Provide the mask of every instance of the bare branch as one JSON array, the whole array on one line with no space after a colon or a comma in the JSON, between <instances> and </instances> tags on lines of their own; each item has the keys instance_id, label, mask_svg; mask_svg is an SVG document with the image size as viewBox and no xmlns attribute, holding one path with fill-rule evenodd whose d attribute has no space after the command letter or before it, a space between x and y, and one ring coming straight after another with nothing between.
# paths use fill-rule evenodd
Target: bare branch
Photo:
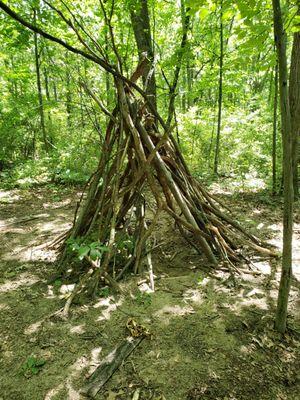
<instances>
[{"instance_id":1,"label":"bare branch","mask_svg":"<svg viewBox=\"0 0 300 400\"><path fill-rule=\"evenodd\" d=\"M62 11L58 9L54 6L50 4L47 0L43 0L52 10L56 12L69 27L73 30L81 44L92 54L96 57L97 57L97 55L90 47L82 37L79 32L74 25L71 20L66 17Z\"/></svg>"},{"instance_id":2,"label":"bare branch","mask_svg":"<svg viewBox=\"0 0 300 400\"><path fill-rule=\"evenodd\" d=\"M103 58L107 60L105 53L100 45L87 30L83 25L78 19L67 4L66 5L65 1L61 0L61 1L64 6L68 11L74 20L74 21L88 38L91 40L98 50Z\"/></svg>"},{"instance_id":3,"label":"bare branch","mask_svg":"<svg viewBox=\"0 0 300 400\"><path fill-rule=\"evenodd\" d=\"M88 94L90 95L99 107L103 112L106 115L114 122L116 123L116 120L112 113L109 112L98 97L96 96L94 92L91 91L85 82L80 82L81 85L87 93Z\"/></svg>"},{"instance_id":4,"label":"bare branch","mask_svg":"<svg viewBox=\"0 0 300 400\"><path fill-rule=\"evenodd\" d=\"M50 34L34 24L27 21L14 11L2 1L0 0L0 8L15 20L32 31L37 33L43 37L51 41L59 44L68 50L75 54L81 55L83 57L101 66L105 70L110 73L115 77L120 79L138 92L145 100L151 111L160 123L164 130L168 130L168 128L164 121L153 106L148 100L148 97L144 91L136 84L129 79L124 76L113 66L100 57L96 56L85 51L77 48L73 46L61 39ZM173 141L172 136L171 139Z\"/></svg>"}]
</instances>

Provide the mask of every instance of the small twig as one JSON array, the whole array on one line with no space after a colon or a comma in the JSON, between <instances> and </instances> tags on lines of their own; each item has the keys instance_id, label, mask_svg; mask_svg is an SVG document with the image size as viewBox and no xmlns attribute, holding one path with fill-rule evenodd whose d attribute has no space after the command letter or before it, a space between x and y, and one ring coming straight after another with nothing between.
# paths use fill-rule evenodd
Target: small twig
<instances>
[{"instance_id":1,"label":"small twig","mask_svg":"<svg viewBox=\"0 0 300 400\"><path fill-rule=\"evenodd\" d=\"M0 225L0 229L8 227L13 225L25 223L33 220L50 216L47 214L38 214L40 215L32 216L20 219L19 220L13 221L7 224Z\"/></svg>"},{"instance_id":2,"label":"small twig","mask_svg":"<svg viewBox=\"0 0 300 400\"><path fill-rule=\"evenodd\" d=\"M153 292L154 292L155 288L154 283L153 268L151 256L151 252L148 252L146 257L148 266L149 273L149 277L150 287Z\"/></svg>"}]
</instances>

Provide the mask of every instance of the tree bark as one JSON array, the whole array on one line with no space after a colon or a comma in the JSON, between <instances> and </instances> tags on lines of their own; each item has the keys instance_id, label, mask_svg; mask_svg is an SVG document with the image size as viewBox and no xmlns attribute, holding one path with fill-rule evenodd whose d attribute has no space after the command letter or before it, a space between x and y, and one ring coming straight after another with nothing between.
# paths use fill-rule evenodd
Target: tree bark
<instances>
[{"instance_id":1,"label":"tree bark","mask_svg":"<svg viewBox=\"0 0 300 400\"><path fill-rule=\"evenodd\" d=\"M289 95L290 107L291 119L292 141L292 147L293 173L294 197L296 200L299 196L298 168L299 158L299 147L300 125L300 32L295 32L294 35L290 69L289 84ZM299 4L297 16L300 16L300 6Z\"/></svg>"},{"instance_id":2,"label":"tree bark","mask_svg":"<svg viewBox=\"0 0 300 400\"><path fill-rule=\"evenodd\" d=\"M219 161L220 145L221 126L222 118L222 109L223 87L223 63L224 51L223 28L223 0L221 0L220 7L220 49L219 72L219 81L218 104L218 120L217 125L216 146L215 151L214 170L214 174L218 174Z\"/></svg>"},{"instance_id":3,"label":"tree bark","mask_svg":"<svg viewBox=\"0 0 300 400\"><path fill-rule=\"evenodd\" d=\"M272 191L273 197L276 193L277 179L277 127L278 95L278 60L276 63L274 77L274 92L273 113L273 126L272 147Z\"/></svg>"},{"instance_id":4,"label":"tree bark","mask_svg":"<svg viewBox=\"0 0 300 400\"><path fill-rule=\"evenodd\" d=\"M135 0L135 1L131 9L131 20L135 38L137 44L138 52L139 57L140 61L147 55L148 62L147 66L144 71L143 78L144 88L148 98L151 103L155 109L157 108L156 93L156 83L154 70L153 66L154 58L154 51L152 43L151 31L148 4L147 0Z\"/></svg>"},{"instance_id":5,"label":"tree bark","mask_svg":"<svg viewBox=\"0 0 300 400\"><path fill-rule=\"evenodd\" d=\"M44 77L44 81L46 96L47 101L49 106L51 102L51 96L49 88L49 79L48 72L46 67L44 67L43 72ZM53 146L53 142L54 142L52 134L52 121L50 107L47 112L48 122L48 139L47 139L50 145Z\"/></svg>"},{"instance_id":6,"label":"tree bark","mask_svg":"<svg viewBox=\"0 0 300 400\"><path fill-rule=\"evenodd\" d=\"M34 32L34 49L35 57L36 77L37 81L38 97L39 106L40 122L42 133L43 140L45 149L48 154L49 148L47 138L45 123L44 108L42 92L41 80L40 65L39 55L38 48L38 41L37 34L38 33ZM37 11L34 8L34 23L36 24Z\"/></svg>"},{"instance_id":7,"label":"tree bark","mask_svg":"<svg viewBox=\"0 0 300 400\"><path fill-rule=\"evenodd\" d=\"M289 295L292 270L292 246L293 224L293 179L292 156L292 145L291 117L288 90L288 79L286 49L286 35L283 24L280 4L280 0L272 0L273 6L275 42L277 50L279 70L280 103L281 113L281 118L283 141L283 170L284 192L283 230L283 243L282 268L280 284L278 297L275 327L279 332L284 333L286 329L288 301Z\"/></svg>"},{"instance_id":8,"label":"tree bark","mask_svg":"<svg viewBox=\"0 0 300 400\"><path fill-rule=\"evenodd\" d=\"M94 398L100 390L125 360L141 342L143 339L143 337L139 337L135 338L131 337L128 337L104 359L90 377L87 384L80 391L82 395L87 397Z\"/></svg>"},{"instance_id":9,"label":"tree bark","mask_svg":"<svg viewBox=\"0 0 300 400\"><path fill-rule=\"evenodd\" d=\"M175 116L175 106L176 92L178 84L184 52L187 44L188 36L188 31L190 23L190 15L186 11L185 5L183 0L181 2L182 27L182 35L180 47L178 51L177 59L175 67L174 75L172 84L169 85L169 100L167 124L169 130L174 114Z\"/></svg>"},{"instance_id":10,"label":"tree bark","mask_svg":"<svg viewBox=\"0 0 300 400\"><path fill-rule=\"evenodd\" d=\"M65 77L66 81L66 101L67 121L67 126L70 132L72 129L72 107L71 102L72 102L70 78L69 60L69 56L67 51L65 56L66 68L66 73Z\"/></svg>"}]
</instances>

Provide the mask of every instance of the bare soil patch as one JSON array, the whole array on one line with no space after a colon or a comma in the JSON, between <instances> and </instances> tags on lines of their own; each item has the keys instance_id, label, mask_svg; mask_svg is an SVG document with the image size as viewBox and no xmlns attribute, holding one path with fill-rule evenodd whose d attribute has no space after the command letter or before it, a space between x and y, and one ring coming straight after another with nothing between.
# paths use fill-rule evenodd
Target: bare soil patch
<instances>
[{"instance_id":1,"label":"bare soil patch","mask_svg":"<svg viewBox=\"0 0 300 400\"><path fill-rule=\"evenodd\" d=\"M126 361L96 398L112 400L164 400L228 399L245 400L300 400L300 292L300 244L299 206L296 206L296 218L294 256L294 279L291 293L289 325L292 329L282 340L273 330L273 318L276 302L281 261L253 259L252 271L247 265L241 267L241 274L233 277L223 271L210 273L205 263L165 220L161 221L157 237L158 242L163 242L153 256L156 289L154 293L147 293L147 283L140 284L144 277L127 277L122 284L127 296L115 297L107 290L93 303L72 305L70 319L65 322L55 317L55 312L62 307L72 288L70 282L57 281L48 283L56 268L56 253L42 246L71 226L75 204L81 193L78 189L52 186L27 190L1 191L0 196L0 225L1 247L0 282L0 371L0 400L81 400L79 389L84 385L86 378L106 355L127 336L126 323L130 316L148 328L151 333ZM256 233L275 244L281 244L281 204L256 193L234 195L218 194L230 204L237 218Z\"/></svg>"}]
</instances>

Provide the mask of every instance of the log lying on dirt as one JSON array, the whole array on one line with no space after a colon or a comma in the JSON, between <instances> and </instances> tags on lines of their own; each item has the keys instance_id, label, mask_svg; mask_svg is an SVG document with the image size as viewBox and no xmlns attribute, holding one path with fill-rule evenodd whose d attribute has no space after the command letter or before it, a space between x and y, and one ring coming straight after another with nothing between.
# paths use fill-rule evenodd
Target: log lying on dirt
<instances>
[{"instance_id":1,"label":"log lying on dirt","mask_svg":"<svg viewBox=\"0 0 300 400\"><path fill-rule=\"evenodd\" d=\"M130 336L126 338L123 342L108 355L101 363L90 377L87 385L79 392L84 396L94 398L101 389L123 362L141 342L145 336L134 338Z\"/></svg>"}]
</instances>

